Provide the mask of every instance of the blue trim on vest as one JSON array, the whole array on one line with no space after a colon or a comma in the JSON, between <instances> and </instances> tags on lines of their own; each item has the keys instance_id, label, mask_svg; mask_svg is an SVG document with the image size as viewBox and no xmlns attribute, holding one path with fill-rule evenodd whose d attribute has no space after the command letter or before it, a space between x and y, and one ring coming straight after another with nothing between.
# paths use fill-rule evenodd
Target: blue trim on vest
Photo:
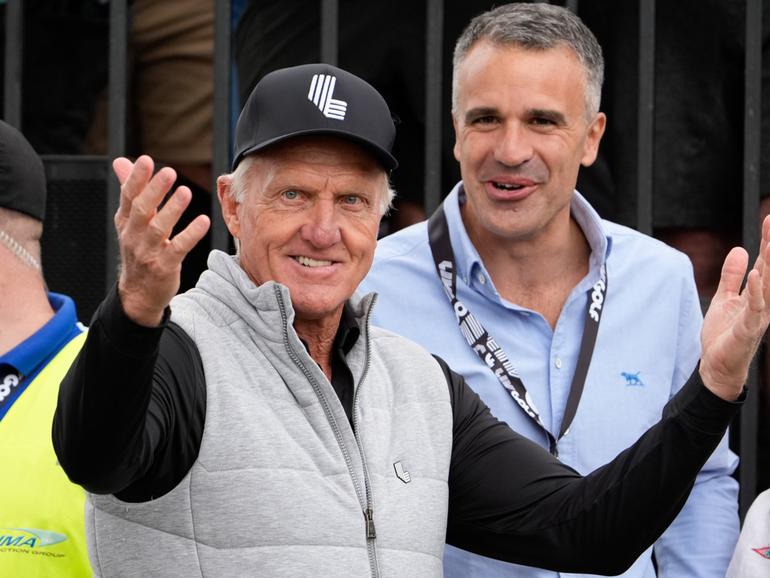
<instances>
[{"instance_id":1,"label":"blue trim on vest","mask_svg":"<svg viewBox=\"0 0 770 578\"><path fill-rule=\"evenodd\" d=\"M21 395L26 388L54 356L70 341L82 332L83 328L77 321L77 315L74 301L65 295L54 293L48 293L48 300L55 314L48 322L35 333L12 349L0 358L0 365L6 364L16 369L21 375L21 383L14 388L10 395L0 408L0 421L13 404Z\"/></svg>"}]
</instances>

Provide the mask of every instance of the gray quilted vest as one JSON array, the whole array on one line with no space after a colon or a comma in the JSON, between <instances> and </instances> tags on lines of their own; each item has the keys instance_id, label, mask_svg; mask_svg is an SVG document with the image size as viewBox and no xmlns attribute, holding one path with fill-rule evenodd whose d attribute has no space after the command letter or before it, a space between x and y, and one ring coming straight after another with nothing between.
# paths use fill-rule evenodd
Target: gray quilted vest
<instances>
[{"instance_id":1,"label":"gray quilted vest","mask_svg":"<svg viewBox=\"0 0 770 578\"><path fill-rule=\"evenodd\" d=\"M204 366L207 395L205 425L199 456L184 479L167 494L145 503L125 503L112 496L88 495L86 521L92 565L97 576L263 577L440 577L447 513L447 485L452 439L452 412L446 379L436 361L417 344L367 324L373 296L350 300L362 333L347 358L356 386L353 429L329 381L307 353L292 327L294 315L287 287L271 282L256 287L232 257L214 251L196 288L172 300L172 317L197 344Z\"/></svg>"}]
</instances>

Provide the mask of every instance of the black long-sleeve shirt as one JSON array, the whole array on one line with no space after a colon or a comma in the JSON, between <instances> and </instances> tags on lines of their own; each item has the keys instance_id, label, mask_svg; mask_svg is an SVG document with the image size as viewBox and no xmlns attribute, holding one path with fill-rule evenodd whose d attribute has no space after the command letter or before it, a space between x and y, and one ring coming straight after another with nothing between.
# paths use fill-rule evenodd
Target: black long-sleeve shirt
<instances>
[{"instance_id":1,"label":"black long-sleeve shirt","mask_svg":"<svg viewBox=\"0 0 770 578\"><path fill-rule=\"evenodd\" d=\"M493 417L478 396L439 358L447 380L453 411L453 440L449 479L448 543L487 556L518 563L571 572L620 573L664 531L683 505L698 471L718 443L741 404L722 401L700 384L697 372L666 407L662 420L616 459L584 478ZM125 316L114 289L95 314L84 348L62 384L53 427L54 448L69 477L93 493L111 493L126 501L146 501L170 491L187 473L197 457L204 427L206 386L201 359L195 344L178 326L165 320L159 328L140 327ZM344 316L334 346L333 385L349 416L353 384L344 359L358 335L353 323Z\"/></svg>"}]
</instances>

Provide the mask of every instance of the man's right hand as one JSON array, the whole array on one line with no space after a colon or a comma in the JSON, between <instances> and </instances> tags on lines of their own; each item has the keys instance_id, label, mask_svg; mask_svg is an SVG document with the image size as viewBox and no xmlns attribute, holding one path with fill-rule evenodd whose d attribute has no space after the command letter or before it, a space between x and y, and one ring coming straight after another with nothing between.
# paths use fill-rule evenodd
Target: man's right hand
<instances>
[{"instance_id":1,"label":"man's right hand","mask_svg":"<svg viewBox=\"0 0 770 578\"><path fill-rule=\"evenodd\" d=\"M210 220L206 215L199 215L182 231L170 239L172 230L193 197L190 189L184 186L178 187L159 211L158 207L176 180L176 172L170 168L163 168L153 176L154 161L144 154L133 163L129 159L121 157L114 160L113 169L121 185L120 204L114 218L120 247L121 263L118 291L123 308L127 316L139 325L156 326L161 322L164 309L179 289L182 260L208 231Z\"/></svg>"}]
</instances>

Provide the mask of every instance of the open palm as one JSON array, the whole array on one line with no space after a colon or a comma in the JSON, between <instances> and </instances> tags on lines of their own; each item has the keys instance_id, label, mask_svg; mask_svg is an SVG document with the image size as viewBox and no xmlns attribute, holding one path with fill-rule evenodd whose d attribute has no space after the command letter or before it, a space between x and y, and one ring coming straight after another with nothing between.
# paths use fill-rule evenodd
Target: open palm
<instances>
[{"instance_id":1,"label":"open palm","mask_svg":"<svg viewBox=\"0 0 770 578\"><path fill-rule=\"evenodd\" d=\"M733 400L739 395L747 378L749 366L770 321L770 272L766 266L770 259L770 216L763 223L759 255L742 291L741 287L748 264L748 253L742 248L732 248L723 265L719 286L705 317L701 335L702 353L700 373L705 385L713 392L724 399Z\"/></svg>"}]
</instances>

